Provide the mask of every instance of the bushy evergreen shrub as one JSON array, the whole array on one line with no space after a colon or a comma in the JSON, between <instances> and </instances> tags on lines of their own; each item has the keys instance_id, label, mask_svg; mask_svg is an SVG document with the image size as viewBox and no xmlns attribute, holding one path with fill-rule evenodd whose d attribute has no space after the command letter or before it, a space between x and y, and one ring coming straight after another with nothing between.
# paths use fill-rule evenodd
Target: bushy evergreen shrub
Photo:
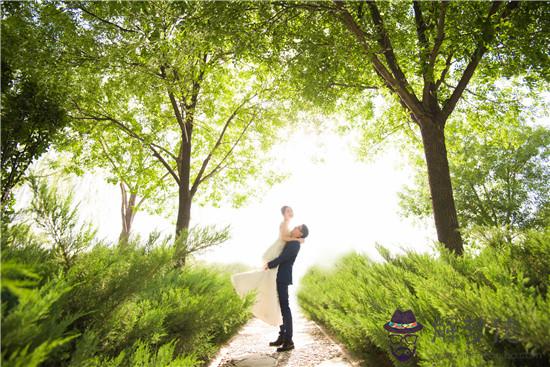
<instances>
[{"instance_id":1,"label":"bushy evergreen shrub","mask_svg":"<svg viewBox=\"0 0 550 367\"><path fill-rule=\"evenodd\" d=\"M172 260L172 249L164 243L148 251L133 242L123 247L109 247L98 243L91 251L78 255L68 272L60 271L44 283L27 264L3 261L2 268L3 301L9 294L12 304L2 303L2 357L4 366L104 366L132 366L137 364L145 366L185 366L200 365L214 355L220 346L250 317L249 308L252 298L241 300L233 289L228 274L209 269L206 265L188 265L182 270L174 268Z\"/></svg>"},{"instance_id":2,"label":"bushy evergreen shrub","mask_svg":"<svg viewBox=\"0 0 550 367\"><path fill-rule=\"evenodd\" d=\"M33 231L32 222L14 221L2 222L2 299L1 312L2 340L2 366L56 366L202 366L215 354L222 343L234 334L251 316L250 309L252 297L241 299L234 290L230 280L230 272L190 260L184 267L181 261L181 243L168 237L161 239L159 233L153 233L144 242L138 237L120 244L108 244L96 241L89 226L79 227L77 223L77 213L71 204L70 197L61 200L56 191L49 191L47 186L37 183L32 218L42 218L42 232ZM217 243L227 237L226 229L218 234L209 228L190 232L194 243L207 248L211 239Z\"/></svg>"},{"instance_id":3,"label":"bushy evergreen shrub","mask_svg":"<svg viewBox=\"0 0 550 367\"><path fill-rule=\"evenodd\" d=\"M377 264L366 256L356 253L350 254L340 259L332 269L313 268L304 276L298 293L299 303L309 317L322 323L353 351L370 361L383 357L397 366L403 365L391 355L387 333L383 326L389 320L396 309L411 309L424 327L418 334L416 357L413 363L419 366L528 366L547 365L550 354L550 306L546 291L550 277L550 231L529 231L522 234L515 243L504 242L480 244L478 254L468 251L460 258L441 246L437 246L437 256L409 251L405 255L392 256L383 246L376 246L386 262Z\"/></svg>"}]
</instances>

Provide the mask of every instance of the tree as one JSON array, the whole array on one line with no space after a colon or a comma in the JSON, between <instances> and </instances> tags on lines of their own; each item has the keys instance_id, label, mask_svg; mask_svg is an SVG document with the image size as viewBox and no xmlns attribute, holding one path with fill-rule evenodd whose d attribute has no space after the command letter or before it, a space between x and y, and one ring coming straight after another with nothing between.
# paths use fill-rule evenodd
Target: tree
<instances>
[{"instance_id":1,"label":"tree","mask_svg":"<svg viewBox=\"0 0 550 367\"><path fill-rule=\"evenodd\" d=\"M7 209L12 201L12 191L21 181L31 163L47 151L51 144L59 140L60 134L63 129L69 123L65 112L58 102L60 96L56 93L42 89L30 76L14 77L7 62L2 61L2 85L2 111L1 117L2 121L1 133L2 137L2 157L1 162L2 184L2 192L1 197L3 209Z\"/></svg>"},{"instance_id":2,"label":"tree","mask_svg":"<svg viewBox=\"0 0 550 367\"><path fill-rule=\"evenodd\" d=\"M550 152L550 130L542 126L531 126L525 123L516 109L497 111L487 111L487 107L480 105L475 111L462 112L456 117L465 120L462 124L453 124L449 126L448 135L451 177L454 189L459 219L465 228L476 226L506 227L512 229L520 229L545 226L548 219L550 184L549 160ZM427 180L425 172L421 170L422 158L417 156L415 160L416 173L416 184L400 193L401 205L407 215L423 217L429 215L429 193L425 184Z\"/></svg>"},{"instance_id":3,"label":"tree","mask_svg":"<svg viewBox=\"0 0 550 367\"><path fill-rule=\"evenodd\" d=\"M135 140L145 147L175 182L178 188L178 207L176 234L189 227L191 207L201 186L202 196L213 202L221 201L223 193L233 190L232 202L239 204L257 188L246 187L249 179L259 174L258 170L267 159L260 153L267 150L276 138L277 127L283 123L284 105L277 103L280 93L268 67L242 61L239 57L239 52L250 45L249 39L241 39L240 32L245 21L241 5L225 3L141 2L137 3L68 3L66 10L73 18L81 31L97 41L92 49L80 49L73 62L86 64L79 69L80 82L71 99L73 107L72 119L101 129L115 127L121 132L121 138ZM267 184L277 181L278 175L266 175Z\"/></svg>"},{"instance_id":4,"label":"tree","mask_svg":"<svg viewBox=\"0 0 550 367\"><path fill-rule=\"evenodd\" d=\"M420 129L428 175L432 208L439 241L459 255L463 250L463 243L460 233L449 169L445 136L445 126L468 86L493 82L501 76L523 74L529 86L548 81L547 37L549 33L547 3L491 2L364 2L322 1L318 2L275 2L272 8L263 8L265 22L275 18L281 19L270 28L280 50L277 57L288 66L288 75L308 89L304 96L322 103L337 101L341 89L345 98L355 91L357 96L365 96L365 90L383 88L396 98L390 99L400 105L414 124ZM388 130L400 127L388 125ZM398 125L408 125L401 120Z\"/></svg>"},{"instance_id":5,"label":"tree","mask_svg":"<svg viewBox=\"0 0 550 367\"><path fill-rule=\"evenodd\" d=\"M137 212L143 210L156 214L161 214L167 211L166 204L174 194L167 179L168 173L164 173L164 168L158 165L156 160L140 142L134 139L120 139L120 129L111 127L107 128L97 127L80 131L75 131L63 149L71 153L68 162L58 160L50 164L58 168L62 167L63 171L80 175L87 171L102 168L103 172L107 172L107 182L119 186L121 194L121 205L120 209L121 221L121 231L119 237L119 244L127 244L131 232L133 221Z\"/></svg>"},{"instance_id":6,"label":"tree","mask_svg":"<svg viewBox=\"0 0 550 367\"><path fill-rule=\"evenodd\" d=\"M7 215L14 202L13 190L24 178L29 166L52 146L59 142L69 122L63 102L66 98L61 75L57 81L44 77L45 72L43 65L54 62L55 54L59 50L54 43L47 47L40 41L40 34L37 30L38 26L26 20L33 15L21 3L2 3L2 13L1 72L2 76L1 147L1 164L2 184L1 197L3 213ZM49 33L56 34L56 29L51 29ZM23 57L32 53L33 58Z\"/></svg>"}]
</instances>

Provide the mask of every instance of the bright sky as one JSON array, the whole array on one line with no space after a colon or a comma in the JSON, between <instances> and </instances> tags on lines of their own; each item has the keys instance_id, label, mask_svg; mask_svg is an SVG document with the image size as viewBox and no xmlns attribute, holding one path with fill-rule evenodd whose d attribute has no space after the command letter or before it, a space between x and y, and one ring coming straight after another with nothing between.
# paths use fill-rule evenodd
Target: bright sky
<instances>
[{"instance_id":1,"label":"bright sky","mask_svg":"<svg viewBox=\"0 0 550 367\"><path fill-rule=\"evenodd\" d=\"M241 209L220 209L194 208L193 220L199 222L232 224L233 239L222 246L203 255L205 259L222 262L242 262L257 266L265 248L273 243L277 237L278 226L282 219L279 208L284 204L293 207L295 215L293 225L306 224L311 232L302 247L295 265L295 275L300 276L311 264L329 264L340 255L354 250L368 254L375 259L381 259L373 245L378 242L398 253L400 245L420 251L429 251L432 240L436 238L431 222L416 225L399 216L397 192L408 180L410 173L399 167L402 160L396 152L389 152L372 163L359 163L350 148L352 141L335 135L302 132L294 136L277 150L293 175L283 183L274 187L258 202Z\"/></svg>"},{"instance_id":2,"label":"bright sky","mask_svg":"<svg viewBox=\"0 0 550 367\"><path fill-rule=\"evenodd\" d=\"M390 248L392 252L401 252L400 246L414 249L420 252L429 251L436 234L431 220L416 224L399 216L397 193L404 184L410 182L412 176L398 152L390 150L370 163L360 163L351 148L356 142L352 136L342 137L335 134L301 130L301 132L288 134L290 138L273 149L274 160L292 172L291 177L282 183L271 188L260 200L240 209L201 207L193 206L192 211L192 224L208 224L231 225L232 238L225 243L200 255L201 260L226 263L238 262L260 267L262 252L276 240L279 223L282 219L279 208L285 204L293 207L295 215L293 224L307 223L311 233L302 247L295 265L294 275L297 279L313 264L328 265L341 255L354 250L367 254L376 260L381 259L373 245L377 242ZM77 200L81 200L81 212L83 217L94 221L99 230L99 235L113 241L117 239L121 229L120 210L120 189L116 186L107 184L101 177L88 174L76 180ZM132 230L145 236L155 228L171 233L175 230L174 223L140 212L136 216ZM28 199L28 189L19 194ZM17 204L24 205L24 199Z\"/></svg>"}]
</instances>

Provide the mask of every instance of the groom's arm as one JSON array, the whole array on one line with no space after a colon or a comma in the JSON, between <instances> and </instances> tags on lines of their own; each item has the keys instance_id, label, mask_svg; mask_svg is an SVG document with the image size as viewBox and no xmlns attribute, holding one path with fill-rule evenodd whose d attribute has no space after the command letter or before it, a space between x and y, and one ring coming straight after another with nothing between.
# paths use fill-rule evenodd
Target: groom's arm
<instances>
[{"instance_id":1,"label":"groom's arm","mask_svg":"<svg viewBox=\"0 0 550 367\"><path fill-rule=\"evenodd\" d=\"M276 258L267 263L268 268L273 268L284 262L288 261L296 257L299 250L299 243L296 241L292 241L285 246L281 254Z\"/></svg>"}]
</instances>

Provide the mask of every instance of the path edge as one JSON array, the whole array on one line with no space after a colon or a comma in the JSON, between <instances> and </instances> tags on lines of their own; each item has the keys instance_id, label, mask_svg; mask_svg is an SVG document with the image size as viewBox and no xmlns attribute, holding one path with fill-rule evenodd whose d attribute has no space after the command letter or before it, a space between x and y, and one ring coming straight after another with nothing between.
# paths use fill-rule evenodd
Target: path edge
<instances>
[{"instance_id":1,"label":"path edge","mask_svg":"<svg viewBox=\"0 0 550 367\"><path fill-rule=\"evenodd\" d=\"M234 335L230 338L222 345L220 347L215 356L213 356L212 360L207 363L206 367L218 367L223 358L224 354L223 352L225 348L229 346L232 342L233 340L239 336L241 331L254 319L254 316L252 316L236 331Z\"/></svg>"},{"instance_id":2,"label":"path edge","mask_svg":"<svg viewBox=\"0 0 550 367\"><path fill-rule=\"evenodd\" d=\"M353 355L353 353L349 351L347 347L337 340L334 334L314 320L308 317L306 312L302 308L303 315L317 327L324 335L328 339L335 345L339 348L346 361L351 365L355 367L359 367L364 366L365 361Z\"/></svg>"}]
</instances>

